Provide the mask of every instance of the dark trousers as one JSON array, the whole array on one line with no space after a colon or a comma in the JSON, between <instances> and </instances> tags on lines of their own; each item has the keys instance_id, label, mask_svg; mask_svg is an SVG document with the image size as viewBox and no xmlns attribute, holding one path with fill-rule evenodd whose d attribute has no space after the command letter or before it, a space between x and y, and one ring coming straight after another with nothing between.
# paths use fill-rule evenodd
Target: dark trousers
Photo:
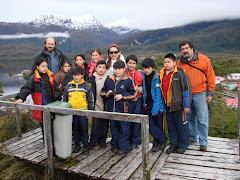
<instances>
[{"instance_id":1,"label":"dark trousers","mask_svg":"<svg viewBox=\"0 0 240 180\"><path fill-rule=\"evenodd\" d=\"M87 145L88 143L89 136L88 133L88 121L86 117L84 116L79 116L73 115L73 121L72 125L73 135L74 140L76 143L80 143L80 141L82 141L83 145Z\"/></svg>"},{"instance_id":2,"label":"dark trousers","mask_svg":"<svg viewBox=\"0 0 240 180\"><path fill-rule=\"evenodd\" d=\"M153 142L153 146L157 146L157 145L165 143L167 139L167 137L164 132L164 128L163 117L162 113L159 112L156 116L152 116L151 110L152 110L153 103L152 102L148 102L147 105L145 114L148 115L149 119L149 131L151 135L152 135L154 139Z\"/></svg>"},{"instance_id":3,"label":"dark trousers","mask_svg":"<svg viewBox=\"0 0 240 180\"><path fill-rule=\"evenodd\" d=\"M186 114L182 111L177 111L169 112L169 108L168 106L166 113L166 117L168 129L168 135L172 146L177 147L186 148L188 147L190 143L189 136L189 128L188 124L186 120Z\"/></svg>"},{"instance_id":4,"label":"dark trousers","mask_svg":"<svg viewBox=\"0 0 240 180\"><path fill-rule=\"evenodd\" d=\"M93 118L93 124L92 124L90 143L95 145L95 144L99 143L100 144L106 143L106 140L109 127L109 120L105 119L95 118Z\"/></svg>"},{"instance_id":5,"label":"dark trousers","mask_svg":"<svg viewBox=\"0 0 240 180\"><path fill-rule=\"evenodd\" d=\"M130 128L130 143L133 144L131 143L138 145L142 144L141 143L141 123L138 123L132 122ZM143 100L141 96L140 98L137 99L139 100L132 102L134 101L129 102L128 112L132 114L143 114Z\"/></svg>"},{"instance_id":6,"label":"dark trousers","mask_svg":"<svg viewBox=\"0 0 240 180\"><path fill-rule=\"evenodd\" d=\"M110 128L112 136L111 144L113 149L114 148L121 150L119 151L128 152L130 150L129 137L130 126L130 122L120 121L114 120L110 120Z\"/></svg>"}]
</instances>

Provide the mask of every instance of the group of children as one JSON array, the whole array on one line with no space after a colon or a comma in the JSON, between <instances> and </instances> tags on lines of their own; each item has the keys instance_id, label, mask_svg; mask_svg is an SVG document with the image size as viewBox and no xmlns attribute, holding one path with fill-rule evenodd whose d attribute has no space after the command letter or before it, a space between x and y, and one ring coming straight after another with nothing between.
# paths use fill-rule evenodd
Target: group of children
<instances>
[{"instance_id":1,"label":"group of children","mask_svg":"<svg viewBox=\"0 0 240 180\"><path fill-rule=\"evenodd\" d=\"M164 112L166 112L166 118L168 125L168 134L171 145L167 150L167 153L177 152L182 154L189 145L189 138L188 125L184 115L189 111L191 96L191 88L187 77L183 70L176 66L176 57L172 54L167 54L164 58L164 66L159 75L154 69L155 65L154 60L150 58L145 58L142 63L142 72L137 70L137 65L138 61L136 55L129 55L125 60L121 60L120 48L116 45L111 45L108 49L108 60L105 62L102 58L101 52L98 48L91 51L91 61L87 66L85 57L82 53L75 57L75 67L71 68L69 63L64 62L60 71L54 76L47 67L47 63L43 58L37 61L35 73L21 89L14 104L21 103L26 99L27 95L32 94L34 104L45 105L54 101L63 99L63 101L70 103L74 109L103 111L136 114L146 114L149 118L149 131L153 138L153 152L164 149L168 141L168 137L165 135ZM102 148L106 148L106 140L109 127L109 120L97 118L93 118L93 123L89 142L88 125L88 121L90 117L79 116L73 115L73 137L75 144L73 151L75 153L80 151L80 141L83 145L83 154L87 155L92 148L97 144ZM131 149L136 148L141 144L141 127L140 123L136 123L123 121L110 120L110 129L112 137L111 144L112 148L112 152L122 155L126 155ZM41 111L34 111L33 119L37 112L38 118L34 118L42 123L42 118Z\"/></svg>"}]
</instances>

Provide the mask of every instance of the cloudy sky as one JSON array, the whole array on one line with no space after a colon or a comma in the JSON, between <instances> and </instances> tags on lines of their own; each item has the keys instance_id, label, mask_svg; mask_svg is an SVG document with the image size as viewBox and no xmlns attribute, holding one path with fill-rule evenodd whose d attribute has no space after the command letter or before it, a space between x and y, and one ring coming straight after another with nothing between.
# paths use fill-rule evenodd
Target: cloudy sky
<instances>
[{"instance_id":1,"label":"cloudy sky","mask_svg":"<svg viewBox=\"0 0 240 180\"><path fill-rule=\"evenodd\" d=\"M82 16L88 14L92 15L104 25L115 24L122 24L131 27L142 29L154 29L178 26L193 22L205 20L215 20L227 18L240 18L240 0L197 0L199 1L189 0L182 1L176 0L142 0L144 1L136 0L117 0L113 1L107 0L52 0L41 0L37 1L31 0L7 0L1 2L0 22L30 22L40 15L47 14L52 14L73 17Z\"/></svg>"}]
</instances>

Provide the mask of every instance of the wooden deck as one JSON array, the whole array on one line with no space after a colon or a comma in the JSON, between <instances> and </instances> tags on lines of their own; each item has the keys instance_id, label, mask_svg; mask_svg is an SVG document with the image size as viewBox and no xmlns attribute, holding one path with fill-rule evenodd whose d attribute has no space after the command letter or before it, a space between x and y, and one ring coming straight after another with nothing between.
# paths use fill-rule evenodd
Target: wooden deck
<instances>
[{"instance_id":1,"label":"wooden deck","mask_svg":"<svg viewBox=\"0 0 240 180\"><path fill-rule=\"evenodd\" d=\"M238 144L237 140L209 137L209 144L207 152L202 152L198 150L199 148L198 144L192 144L184 154L173 153L169 155L166 154L165 150L153 153L150 153L151 169L151 179L231 179L240 179L240 163L238 153ZM114 155L110 150L110 139L108 139L107 148L101 150L99 146L95 146L88 156L82 154L82 150L78 153L74 154L69 158L65 160L59 159L55 159L55 169L62 170L71 174L77 174L80 176L89 177L93 179L116 179L120 180L131 179L142 179L142 169L141 165L142 161L141 148L135 149L128 153L127 156ZM47 157L42 139L42 134L40 129L36 129L23 135L22 139L14 138L0 144L0 153L14 156L15 157L35 164L46 165L46 161Z\"/></svg>"}]
</instances>

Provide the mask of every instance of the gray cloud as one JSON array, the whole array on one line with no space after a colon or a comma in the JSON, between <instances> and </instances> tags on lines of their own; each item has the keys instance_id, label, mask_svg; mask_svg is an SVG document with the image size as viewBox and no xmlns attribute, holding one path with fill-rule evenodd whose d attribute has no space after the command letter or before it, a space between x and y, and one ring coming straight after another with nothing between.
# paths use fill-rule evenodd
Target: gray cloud
<instances>
[{"instance_id":1,"label":"gray cloud","mask_svg":"<svg viewBox=\"0 0 240 180\"><path fill-rule=\"evenodd\" d=\"M46 34L41 33L37 34L24 34L24 33L12 35L0 35L0 39L15 39L30 38L48 38L50 37L54 38L59 37L69 38L70 36L70 35L67 31L65 32L50 32Z\"/></svg>"}]
</instances>

